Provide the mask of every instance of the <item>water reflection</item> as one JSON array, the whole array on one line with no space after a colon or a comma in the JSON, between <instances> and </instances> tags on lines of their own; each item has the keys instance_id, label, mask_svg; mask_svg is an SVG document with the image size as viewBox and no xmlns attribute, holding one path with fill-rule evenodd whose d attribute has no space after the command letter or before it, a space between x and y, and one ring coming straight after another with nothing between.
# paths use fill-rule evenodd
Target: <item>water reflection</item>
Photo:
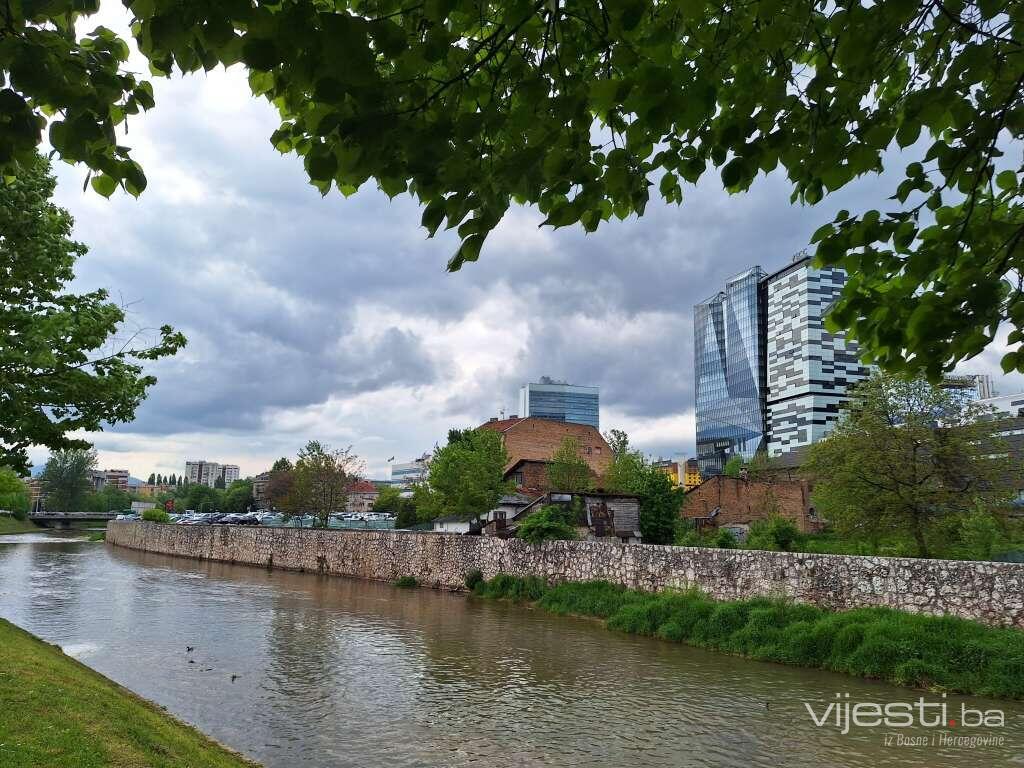
<instances>
[{"instance_id":1,"label":"water reflection","mask_svg":"<svg viewBox=\"0 0 1024 768\"><path fill-rule=\"evenodd\" d=\"M920 694L831 674L751 662L607 631L589 620L555 617L523 607L422 590L400 590L384 584L182 560L79 541L45 539L41 542L0 547L0 614L62 646L92 666L272 768L298 766L544 765L569 766L928 766L1024 764L1024 708L1017 704L975 701L975 706L998 706L1007 711L1004 748L886 748L882 731L865 729L843 736L833 728L815 728L802 702L826 706L840 690L865 701L914 700Z\"/></svg>"}]
</instances>

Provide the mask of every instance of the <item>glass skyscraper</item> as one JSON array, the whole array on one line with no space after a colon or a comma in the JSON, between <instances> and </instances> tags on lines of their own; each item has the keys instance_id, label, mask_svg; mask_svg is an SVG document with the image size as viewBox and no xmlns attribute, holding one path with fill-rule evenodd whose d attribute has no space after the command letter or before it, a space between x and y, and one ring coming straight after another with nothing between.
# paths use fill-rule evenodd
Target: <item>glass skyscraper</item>
<instances>
[{"instance_id":1,"label":"glass skyscraper","mask_svg":"<svg viewBox=\"0 0 1024 768\"><path fill-rule=\"evenodd\" d=\"M763 450L765 438L764 383L764 318L761 285L764 274L760 267L754 267L728 280L724 291L694 307L696 399L696 434L697 460L703 475L719 474L730 456L736 455L751 459L758 450Z\"/></svg>"},{"instance_id":2,"label":"glass skyscraper","mask_svg":"<svg viewBox=\"0 0 1024 768\"><path fill-rule=\"evenodd\" d=\"M520 415L524 416L589 425L599 430L599 391L597 387L578 386L543 380L539 383L530 383L522 386L520 390Z\"/></svg>"},{"instance_id":3,"label":"glass skyscraper","mask_svg":"<svg viewBox=\"0 0 1024 768\"><path fill-rule=\"evenodd\" d=\"M869 369L860 363L857 344L825 329L824 318L846 282L846 272L837 268L816 269L808 256L798 255L791 264L769 275L757 266L728 280L724 291L694 307L697 461L704 476L720 473L732 455L750 459L759 451L774 457L805 448L827 435L838 420L842 403L848 399L848 389L869 375Z\"/></svg>"}]
</instances>

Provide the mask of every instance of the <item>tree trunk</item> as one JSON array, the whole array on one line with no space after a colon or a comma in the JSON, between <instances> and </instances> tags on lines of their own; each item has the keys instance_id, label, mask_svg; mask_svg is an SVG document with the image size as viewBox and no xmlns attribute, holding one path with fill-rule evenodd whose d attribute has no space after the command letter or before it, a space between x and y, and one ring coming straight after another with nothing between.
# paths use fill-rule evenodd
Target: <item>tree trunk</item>
<instances>
[{"instance_id":1,"label":"tree trunk","mask_svg":"<svg viewBox=\"0 0 1024 768\"><path fill-rule=\"evenodd\" d=\"M917 544L919 557L925 558L929 557L929 554L923 530L919 521L915 519L913 523L913 535Z\"/></svg>"}]
</instances>

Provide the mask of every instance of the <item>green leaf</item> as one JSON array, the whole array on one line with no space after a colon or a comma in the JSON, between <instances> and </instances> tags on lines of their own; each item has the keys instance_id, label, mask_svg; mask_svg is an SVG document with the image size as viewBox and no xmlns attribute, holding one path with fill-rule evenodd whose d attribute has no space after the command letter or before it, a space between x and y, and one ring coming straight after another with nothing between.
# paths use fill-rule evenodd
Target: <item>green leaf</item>
<instances>
[{"instance_id":1,"label":"green leaf","mask_svg":"<svg viewBox=\"0 0 1024 768\"><path fill-rule=\"evenodd\" d=\"M98 193L105 197L109 198L117 188L118 184L117 179L105 174L92 176L91 183L92 188Z\"/></svg>"}]
</instances>

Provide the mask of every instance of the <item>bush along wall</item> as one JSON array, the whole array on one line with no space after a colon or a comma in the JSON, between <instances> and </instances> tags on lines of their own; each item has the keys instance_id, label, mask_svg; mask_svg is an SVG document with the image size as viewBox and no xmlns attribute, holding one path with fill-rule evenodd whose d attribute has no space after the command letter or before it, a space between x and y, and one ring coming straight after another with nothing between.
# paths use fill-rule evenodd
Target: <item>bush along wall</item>
<instances>
[{"instance_id":1,"label":"bush along wall","mask_svg":"<svg viewBox=\"0 0 1024 768\"><path fill-rule=\"evenodd\" d=\"M521 578L500 573L491 580L476 582L473 592L480 597L528 602L556 614L570 614L599 618L611 629L740 655L752 659L811 667L890 682L902 686L1024 700L1024 631L986 626L959 618L916 615L886 608L865 608L836 612L781 600L763 599L716 601L698 591L637 592L605 581L563 583L552 586L537 577Z\"/></svg>"}]
</instances>

